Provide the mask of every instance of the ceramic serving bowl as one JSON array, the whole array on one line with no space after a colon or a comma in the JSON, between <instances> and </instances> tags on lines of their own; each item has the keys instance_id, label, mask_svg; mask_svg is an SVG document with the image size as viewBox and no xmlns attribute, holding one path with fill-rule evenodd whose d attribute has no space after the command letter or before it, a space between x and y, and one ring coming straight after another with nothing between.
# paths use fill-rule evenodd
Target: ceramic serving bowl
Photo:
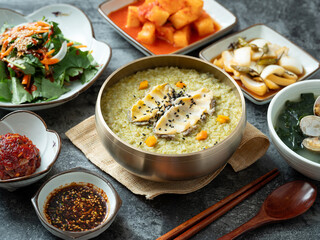
<instances>
[{"instance_id":1,"label":"ceramic serving bowl","mask_svg":"<svg viewBox=\"0 0 320 240\"><path fill-rule=\"evenodd\" d=\"M83 11L71 5L65 4L52 4L38 9L34 12L25 16L12 10L0 8L0 27L5 23L12 25L17 25L22 23L31 22L36 20L40 20L44 17L50 21L57 22L62 32L67 39L78 42L87 46L87 48L82 48L82 50L88 51L92 51L92 55L94 59L100 67L97 73L87 82L83 84L78 81L73 81L70 85L66 87L69 91L57 98L50 101L45 101L34 103L16 104L0 101L0 108L11 110L23 109L24 110L40 110L55 107L76 98L79 94L87 90L99 77L107 66L111 58L111 48L106 43L95 40L93 29L90 21Z\"/></svg>"},{"instance_id":2,"label":"ceramic serving bowl","mask_svg":"<svg viewBox=\"0 0 320 240\"><path fill-rule=\"evenodd\" d=\"M0 188L4 188L11 191L15 190L15 189L29 185L37 181L45 176L50 171L57 159L60 153L61 145L61 141L59 135L55 131L47 129L46 124L42 118L36 114L32 112L24 110L21 110L10 113L2 118L0 122L0 136L9 133L17 133L21 135L24 135L32 141L33 143L40 151L41 163L40 167L32 174L28 176L19 177L11 179L5 180L0 180Z\"/></svg>"},{"instance_id":3,"label":"ceramic serving bowl","mask_svg":"<svg viewBox=\"0 0 320 240\"><path fill-rule=\"evenodd\" d=\"M298 154L287 146L280 138L277 134L275 130L275 125L278 117L285 104L286 100L295 101L299 100L302 93L314 93L315 97L320 95L320 80L318 79L316 80L308 80L291 85L281 90L272 100L269 106L267 115L267 119L269 131L270 136L273 143L280 154L286 161L289 165L299 172L306 176L319 181L320 179L320 164L310 160ZM320 160L320 153L319 158Z\"/></svg>"},{"instance_id":4,"label":"ceramic serving bowl","mask_svg":"<svg viewBox=\"0 0 320 240\"><path fill-rule=\"evenodd\" d=\"M118 194L111 184L111 183L102 177L85 169L81 168L75 168L70 170L60 173L52 177L46 182L42 185L35 195L31 200L34 208L40 221L44 227L54 235L63 239L89 239L97 236L103 232L111 225L115 218L121 206L122 202ZM51 192L60 187L65 186L72 183L92 184L103 191L107 196L107 213L106 217L102 223L93 229L85 231L78 232L66 231L61 230L51 225L47 220L44 213L44 208L47 201L49 197Z\"/></svg>"},{"instance_id":5,"label":"ceramic serving bowl","mask_svg":"<svg viewBox=\"0 0 320 240\"><path fill-rule=\"evenodd\" d=\"M117 162L132 173L143 178L156 181L168 181L194 179L211 173L223 166L239 145L244 132L246 121L245 101L242 92L233 79L215 66L200 59L192 57L180 55L162 55L142 58L135 61L119 69L107 78L100 90L97 100L95 114L97 132L103 144ZM109 128L102 115L101 102L102 95L107 88L117 81L138 71L159 67L164 67L166 66L172 66L181 68L194 69L200 72L206 72L211 73L217 78L225 82L232 87L237 96L241 100L242 115L237 126L227 138L214 146L201 151L185 154L158 154L141 150L126 143Z\"/></svg>"}]
</instances>

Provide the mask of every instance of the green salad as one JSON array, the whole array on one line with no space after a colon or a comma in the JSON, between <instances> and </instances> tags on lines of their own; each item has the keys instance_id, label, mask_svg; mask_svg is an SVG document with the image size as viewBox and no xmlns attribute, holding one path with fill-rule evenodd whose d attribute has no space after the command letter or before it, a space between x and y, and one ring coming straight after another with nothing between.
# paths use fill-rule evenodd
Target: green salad
<instances>
[{"instance_id":1,"label":"green salad","mask_svg":"<svg viewBox=\"0 0 320 240\"><path fill-rule=\"evenodd\" d=\"M92 79L98 70L97 64L89 51L81 51L80 49L87 46L66 39L59 28L57 23L49 21L39 21L19 25L14 27L9 26L5 24L0 31L0 101L5 102L10 102L14 104L42 102L45 101L50 101L59 97L68 91L68 86L73 81L81 81L82 84Z\"/></svg>"}]
</instances>

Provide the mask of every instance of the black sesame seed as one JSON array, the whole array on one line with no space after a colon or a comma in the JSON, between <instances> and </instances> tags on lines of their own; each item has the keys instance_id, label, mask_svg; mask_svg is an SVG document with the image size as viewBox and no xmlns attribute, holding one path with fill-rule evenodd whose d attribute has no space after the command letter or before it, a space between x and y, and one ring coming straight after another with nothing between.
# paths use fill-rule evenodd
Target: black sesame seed
<instances>
[{"instance_id":1,"label":"black sesame seed","mask_svg":"<svg viewBox=\"0 0 320 240\"><path fill-rule=\"evenodd\" d=\"M138 144L141 145L143 143L141 142Z\"/></svg>"},{"instance_id":2,"label":"black sesame seed","mask_svg":"<svg viewBox=\"0 0 320 240\"><path fill-rule=\"evenodd\" d=\"M142 133L143 136L146 136L146 134Z\"/></svg>"},{"instance_id":3,"label":"black sesame seed","mask_svg":"<svg viewBox=\"0 0 320 240\"><path fill-rule=\"evenodd\" d=\"M182 139L185 140L184 136Z\"/></svg>"},{"instance_id":4,"label":"black sesame seed","mask_svg":"<svg viewBox=\"0 0 320 240\"><path fill-rule=\"evenodd\" d=\"M141 106L137 107L140 109L141 109Z\"/></svg>"},{"instance_id":5,"label":"black sesame seed","mask_svg":"<svg viewBox=\"0 0 320 240\"><path fill-rule=\"evenodd\" d=\"M158 129L161 130L161 128Z\"/></svg>"}]
</instances>

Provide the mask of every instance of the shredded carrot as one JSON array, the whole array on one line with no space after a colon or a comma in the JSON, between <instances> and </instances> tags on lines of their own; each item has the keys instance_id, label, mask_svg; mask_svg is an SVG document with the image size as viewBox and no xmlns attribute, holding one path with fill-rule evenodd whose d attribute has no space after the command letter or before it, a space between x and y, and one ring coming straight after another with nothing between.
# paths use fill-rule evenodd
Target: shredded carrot
<instances>
[{"instance_id":1,"label":"shredded carrot","mask_svg":"<svg viewBox=\"0 0 320 240\"><path fill-rule=\"evenodd\" d=\"M53 49L48 52L46 54L47 57L51 55L51 54L55 52L55 49Z\"/></svg>"},{"instance_id":2,"label":"shredded carrot","mask_svg":"<svg viewBox=\"0 0 320 240\"><path fill-rule=\"evenodd\" d=\"M45 64L45 69L48 70L49 70L49 68L48 64Z\"/></svg>"},{"instance_id":3,"label":"shredded carrot","mask_svg":"<svg viewBox=\"0 0 320 240\"><path fill-rule=\"evenodd\" d=\"M51 65L55 64L59 62L59 60L55 58L51 59L52 58L44 58L41 62L42 64L47 65Z\"/></svg>"},{"instance_id":4,"label":"shredded carrot","mask_svg":"<svg viewBox=\"0 0 320 240\"><path fill-rule=\"evenodd\" d=\"M230 121L230 118L227 116L222 115L218 115L217 119L216 120L221 123L225 123Z\"/></svg>"},{"instance_id":5,"label":"shredded carrot","mask_svg":"<svg viewBox=\"0 0 320 240\"><path fill-rule=\"evenodd\" d=\"M45 33L50 31L48 30L36 30L33 32L38 33Z\"/></svg>"},{"instance_id":6,"label":"shredded carrot","mask_svg":"<svg viewBox=\"0 0 320 240\"><path fill-rule=\"evenodd\" d=\"M178 81L176 84L177 87L182 88L186 87L186 84L181 81Z\"/></svg>"},{"instance_id":7,"label":"shredded carrot","mask_svg":"<svg viewBox=\"0 0 320 240\"><path fill-rule=\"evenodd\" d=\"M139 90L142 90L148 88L148 81L146 80L141 82L140 81Z\"/></svg>"},{"instance_id":8,"label":"shredded carrot","mask_svg":"<svg viewBox=\"0 0 320 240\"><path fill-rule=\"evenodd\" d=\"M201 131L196 135L196 139L199 140L205 140L206 139L208 135L207 136L207 131L201 130L203 131Z\"/></svg>"},{"instance_id":9,"label":"shredded carrot","mask_svg":"<svg viewBox=\"0 0 320 240\"><path fill-rule=\"evenodd\" d=\"M9 36L10 35L5 35L1 40L2 43L6 42L5 41Z\"/></svg>"},{"instance_id":10,"label":"shredded carrot","mask_svg":"<svg viewBox=\"0 0 320 240\"><path fill-rule=\"evenodd\" d=\"M157 143L157 138L154 136L149 136L146 140L145 142L148 147L152 147L156 145L155 144Z\"/></svg>"},{"instance_id":11,"label":"shredded carrot","mask_svg":"<svg viewBox=\"0 0 320 240\"><path fill-rule=\"evenodd\" d=\"M84 45L77 45L73 47L77 48L86 48L88 46Z\"/></svg>"},{"instance_id":12,"label":"shredded carrot","mask_svg":"<svg viewBox=\"0 0 320 240\"><path fill-rule=\"evenodd\" d=\"M5 41L2 46L1 53L4 53L6 50L7 46L9 42L7 41Z\"/></svg>"},{"instance_id":13,"label":"shredded carrot","mask_svg":"<svg viewBox=\"0 0 320 240\"><path fill-rule=\"evenodd\" d=\"M1 58L2 58L10 54L10 53L14 47L12 44L5 52L1 53Z\"/></svg>"},{"instance_id":14,"label":"shredded carrot","mask_svg":"<svg viewBox=\"0 0 320 240\"><path fill-rule=\"evenodd\" d=\"M51 38L50 39L50 35L47 40L44 44L45 45L49 42Z\"/></svg>"},{"instance_id":15,"label":"shredded carrot","mask_svg":"<svg viewBox=\"0 0 320 240\"><path fill-rule=\"evenodd\" d=\"M31 75L29 74L25 74L23 77L22 82L21 83L25 85L27 85L31 77Z\"/></svg>"},{"instance_id":16,"label":"shredded carrot","mask_svg":"<svg viewBox=\"0 0 320 240\"><path fill-rule=\"evenodd\" d=\"M38 25L44 27L50 27L50 24L47 23L42 21L39 21L35 23Z\"/></svg>"},{"instance_id":17,"label":"shredded carrot","mask_svg":"<svg viewBox=\"0 0 320 240\"><path fill-rule=\"evenodd\" d=\"M73 42L69 42L68 44L67 42L67 47L69 47L73 45L74 43Z\"/></svg>"}]
</instances>

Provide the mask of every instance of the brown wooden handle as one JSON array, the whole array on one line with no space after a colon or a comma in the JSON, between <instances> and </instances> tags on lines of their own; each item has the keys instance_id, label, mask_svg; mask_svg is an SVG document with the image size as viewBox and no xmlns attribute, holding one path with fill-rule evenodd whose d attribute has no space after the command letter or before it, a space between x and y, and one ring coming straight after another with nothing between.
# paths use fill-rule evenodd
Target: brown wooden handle
<instances>
[{"instance_id":1,"label":"brown wooden handle","mask_svg":"<svg viewBox=\"0 0 320 240\"><path fill-rule=\"evenodd\" d=\"M218 240L229 240L234 239L239 236L248 231L252 230L261 226L265 224L273 221L273 219L267 216L263 210L261 210L256 216L252 218L247 222L237 228L231 232L219 238Z\"/></svg>"}]
</instances>

